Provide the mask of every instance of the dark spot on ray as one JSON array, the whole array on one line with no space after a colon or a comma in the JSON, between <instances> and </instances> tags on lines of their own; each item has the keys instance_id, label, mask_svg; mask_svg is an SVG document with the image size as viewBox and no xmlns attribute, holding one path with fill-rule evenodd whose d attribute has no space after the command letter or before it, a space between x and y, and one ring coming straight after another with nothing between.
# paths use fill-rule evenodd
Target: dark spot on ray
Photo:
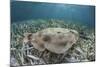
<instances>
[{"instance_id":1,"label":"dark spot on ray","mask_svg":"<svg viewBox=\"0 0 100 67\"><path fill-rule=\"evenodd\" d=\"M46 35L43 37L43 41L50 41L51 40L50 36Z\"/></svg>"}]
</instances>

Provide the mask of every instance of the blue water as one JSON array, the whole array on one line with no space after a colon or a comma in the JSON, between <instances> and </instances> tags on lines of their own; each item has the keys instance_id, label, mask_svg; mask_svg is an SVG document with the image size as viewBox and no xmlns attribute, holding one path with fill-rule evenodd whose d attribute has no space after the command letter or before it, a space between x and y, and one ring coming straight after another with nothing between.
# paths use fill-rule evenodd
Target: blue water
<instances>
[{"instance_id":1,"label":"blue water","mask_svg":"<svg viewBox=\"0 0 100 67\"><path fill-rule=\"evenodd\" d=\"M49 3L32 2L31 2L15 1L13 2L11 2L11 22L15 22L28 20L33 19L60 19L66 21L70 20L72 21L76 21L86 25L90 27L95 27L95 6L81 5L65 4Z\"/></svg>"}]
</instances>

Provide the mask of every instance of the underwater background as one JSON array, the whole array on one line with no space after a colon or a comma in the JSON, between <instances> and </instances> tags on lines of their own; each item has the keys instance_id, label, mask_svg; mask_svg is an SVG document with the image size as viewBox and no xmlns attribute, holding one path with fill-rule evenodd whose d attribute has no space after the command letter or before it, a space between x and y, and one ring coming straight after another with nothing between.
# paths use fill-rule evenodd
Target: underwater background
<instances>
[{"instance_id":1,"label":"underwater background","mask_svg":"<svg viewBox=\"0 0 100 67\"><path fill-rule=\"evenodd\" d=\"M11 66L24 66L29 65L29 66L33 65L48 64L68 63L85 62L95 61L95 6L84 5L66 4L51 3L35 2L16 1L15 1L11 1L10 5L11 11L11 39L10 50L11 48L10 57L10 62ZM42 55L42 58L38 57L40 56L42 52L39 51L32 47L24 45L23 47L23 43L24 33L35 33L43 29L47 29L45 28L60 28L71 29L76 30L79 34L79 38L76 44L70 49L69 49L67 54L64 58L62 62L59 62L59 58L58 58L60 55L52 53L50 54L52 54L51 58L47 58L50 57L49 55L45 53L43 57ZM31 60L29 57L27 58L28 53L29 55L31 54L33 58Z\"/></svg>"},{"instance_id":2,"label":"underwater background","mask_svg":"<svg viewBox=\"0 0 100 67\"><path fill-rule=\"evenodd\" d=\"M83 5L66 4L48 3L34 2L30 2L16 1L12 1L11 4L11 22L23 21L33 19L47 19L45 20L50 19L57 19L67 21L74 21L73 23L77 22L88 26L88 27L93 28L95 27L95 6Z\"/></svg>"}]
</instances>

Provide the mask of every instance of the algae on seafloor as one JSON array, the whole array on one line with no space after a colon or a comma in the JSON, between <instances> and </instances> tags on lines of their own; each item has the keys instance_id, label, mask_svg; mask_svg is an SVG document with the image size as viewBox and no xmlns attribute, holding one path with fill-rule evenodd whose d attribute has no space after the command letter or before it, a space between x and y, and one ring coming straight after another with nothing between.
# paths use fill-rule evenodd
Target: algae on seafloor
<instances>
[{"instance_id":1,"label":"algae on seafloor","mask_svg":"<svg viewBox=\"0 0 100 67\"><path fill-rule=\"evenodd\" d=\"M95 33L94 29L90 29L86 26L81 24L75 23L74 22L72 23L60 20L56 20L52 19L48 20L39 19L37 20L31 20L19 22L13 22L11 25L11 55L11 60L15 58L16 62L14 62L18 65L32 65L29 61L26 60L26 55L23 56L23 59L25 60L21 60L22 58L20 57L22 57L21 53L20 49L21 50L23 46L22 45L22 40L24 36L23 34L26 33L34 33L43 29L50 28L60 28L73 29L78 31L80 36L80 37L77 43L70 49L69 49L67 54L62 62L59 62L62 63L77 62L91 61L95 61ZM46 60L44 61L43 59L38 61L34 60L33 65L39 64L45 64L58 63L57 61L59 61L59 60L58 56L60 55L57 55L53 53L52 52L52 56L49 56L50 55L48 54L44 54L46 55L42 57ZM41 53L42 52L40 52L37 50L35 49L31 49L29 53L33 54L34 56L39 57ZM48 59L48 57L52 58L50 59ZM12 49L12 48L16 48L14 49ZM10 64L13 65L13 63ZM47 63L44 62L46 61Z\"/></svg>"}]
</instances>

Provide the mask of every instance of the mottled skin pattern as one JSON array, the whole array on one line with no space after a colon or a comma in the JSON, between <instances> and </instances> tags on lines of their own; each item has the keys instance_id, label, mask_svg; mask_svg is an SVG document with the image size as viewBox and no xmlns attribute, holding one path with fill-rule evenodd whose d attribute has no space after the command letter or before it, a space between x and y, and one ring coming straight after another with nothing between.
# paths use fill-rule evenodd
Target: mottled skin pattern
<instances>
[{"instance_id":1,"label":"mottled skin pattern","mask_svg":"<svg viewBox=\"0 0 100 67\"><path fill-rule=\"evenodd\" d=\"M46 48L47 50L57 54L61 54L65 53L68 49L72 47L72 45L74 45L77 41L79 37L79 35L77 31L69 29L61 28L48 28L43 30L42 30L35 33L31 33L27 34L29 33L26 34L23 42L28 42L29 40L34 47L36 49L40 51L45 51Z\"/></svg>"}]
</instances>

